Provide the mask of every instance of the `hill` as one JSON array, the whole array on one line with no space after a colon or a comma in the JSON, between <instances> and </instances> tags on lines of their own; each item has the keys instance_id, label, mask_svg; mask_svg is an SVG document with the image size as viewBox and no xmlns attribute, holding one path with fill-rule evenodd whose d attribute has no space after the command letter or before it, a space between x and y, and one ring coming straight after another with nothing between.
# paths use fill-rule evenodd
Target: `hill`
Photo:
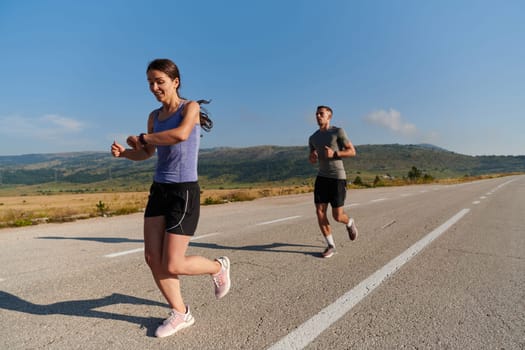
<instances>
[{"instance_id":1,"label":"hill","mask_svg":"<svg viewBox=\"0 0 525 350\"><path fill-rule=\"evenodd\" d=\"M107 152L78 152L55 154L36 154L16 156L0 156L0 186L9 187L20 185L57 184L96 185L102 188L132 190L134 186L143 189L150 184L155 162L155 158L142 162L134 162L124 159L115 159ZM437 178L457 177L500 173L525 172L525 156L469 156L459 154L430 145L410 145L389 144L385 145L357 145L357 157L344 160L349 181L353 181L356 176L367 179L388 174L392 177L404 177L412 167L416 167L423 172ZM307 161L308 147L294 146L290 147L278 146L257 146L244 148L222 148L204 149L200 150L199 171L201 184L205 186L238 186L272 182L299 183L312 180L316 173L316 168Z\"/></svg>"}]
</instances>

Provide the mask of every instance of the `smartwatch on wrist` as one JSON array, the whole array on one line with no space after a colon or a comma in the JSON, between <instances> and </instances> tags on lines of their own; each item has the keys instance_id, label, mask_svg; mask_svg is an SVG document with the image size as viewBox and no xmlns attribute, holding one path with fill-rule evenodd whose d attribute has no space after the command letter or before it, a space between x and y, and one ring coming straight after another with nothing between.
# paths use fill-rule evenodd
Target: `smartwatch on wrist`
<instances>
[{"instance_id":1,"label":"smartwatch on wrist","mask_svg":"<svg viewBox=\"0 0 525 350\"><path fill-rule=\"evenodd\" d=\"M145 133L141 133L139 136L139 138L138 138L140 143L143 145L147 145L147 143L144 137L146 135Z\"/></svg>"}]
</instances>

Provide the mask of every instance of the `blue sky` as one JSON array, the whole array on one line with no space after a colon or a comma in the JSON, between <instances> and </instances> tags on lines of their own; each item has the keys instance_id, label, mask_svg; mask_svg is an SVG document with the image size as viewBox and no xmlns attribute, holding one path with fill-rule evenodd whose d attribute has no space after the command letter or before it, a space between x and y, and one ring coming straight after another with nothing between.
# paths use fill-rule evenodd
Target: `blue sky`
<instances>
[{"instance_id":1,"label":"blue sky","mask_svg":"<svg viewBox=\"0 0 525 350\"><path fill-rule=\"evenodd\" d=\"M212 98L209 108L215 124L214 129L202 139L201 148L223 146L240 147L260 145L306 145L308 136L316 130L314 115L316 105L325 104L335 109L332 125L344 127L353 144L430 143L458 153L473 155L525 155L525 1L329 1L227 1L71 1L1 0L0 8L0 155L81 151L108 151L113 139L123 143L127 135L145 132L148 113L159 105L148 89L145 72L148 62L155 58L171 58L178 64L182 75L181 95L190 99Z\"/></svg>"}]
</instances>

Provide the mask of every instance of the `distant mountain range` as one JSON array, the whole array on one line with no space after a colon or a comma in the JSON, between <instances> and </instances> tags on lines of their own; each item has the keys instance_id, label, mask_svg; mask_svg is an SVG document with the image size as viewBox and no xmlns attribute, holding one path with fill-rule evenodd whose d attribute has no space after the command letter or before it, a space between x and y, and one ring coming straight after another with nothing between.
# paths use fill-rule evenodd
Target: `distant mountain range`
<instances>
[{"instance_id":1,"label":"distant mountain range","mask_svg":"<svg viewBox=\"0 0 525 350\"><path fill-rule=\"evenodd\" d=\"M344 160L350 182L357 176L365 178L386 175L403 178L414 165L423 172L436 178L457 177L472 175L518 172L525 172L525 156L469 156L456 153L428 144L414 145L387 144L383 145L356 145L357 157ZM105 183L113 186L151 182L156 157L143 162L134 162L124 159L115 159L107 152L76 152L74 153L36 154L13 156L0 156L0 185L30 185L55 182L79 184ZM244 148L222 148L204 149L200 150L199 171L201 183L213 185L230 184L246 184L270 182L299 182L309 180L316 176L316 167L308 163L308 148L300 146L257 146Z\"/></svg>"}]
</instances>

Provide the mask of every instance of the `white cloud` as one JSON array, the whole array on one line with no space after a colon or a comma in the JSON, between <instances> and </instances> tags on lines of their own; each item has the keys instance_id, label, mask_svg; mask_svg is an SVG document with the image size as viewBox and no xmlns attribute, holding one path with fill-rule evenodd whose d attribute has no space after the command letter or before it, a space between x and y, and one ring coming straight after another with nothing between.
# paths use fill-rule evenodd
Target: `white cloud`
<instances>
[{"instance_id":1,"label":"white cloud","mask_svg":"<svg viewBox=\"0 0 525 350\"><path fill-rule=\"evenodd\" d=\"M16 115L0 116L0 134L5 142L2 146L0 153L10 155L36 153L50 153L59 152L82 151L96 149L100 146L94 138L87 136L87 128L86 124L78 120L54 114L47 114L34 117L27 117Z\"/></svg>"},{"instance_id":2,"label":"white cloud","mask_svg":"<svg viewBox=\"0 0 525 350\"><path fill-rule=\"evenodd\" d=\"M380 110L374 111L364 117L364 120L371 124L380 126L389 130L396 133L406 136L411 136L416 135L418 131L415 125L404 121L403 120L400 112L393 109L389 109L388 111L384 110Z\"/></svg>"},{"instance_id":3,"label":"white cloud","mask_svg":"<svg viewBox=\"0 0 525 350\"><path fill-rule=\"evenodd\" d=\"M49 122L51 126L56 125L56 131L61 132L77 132L81 130L84 124L76 120L70 118L62 117L58 115L45 115L40 119L44 122Z\"/></svg>"},{"instance_id":4,"label":"white cloud","mask_svg":"<svg viewBox=\"0 0 525 350\"><path fill-rule=\"evenodd\" d=\"M74 119L51 114L50 114L32 118L17 116L12 116L0 117L0 123L2 126L0 129L0 133L8 135L43 140L49 140L60 136L61 137L80 133L84 128L84 123Z\"/></svg>"}]
</instances>

